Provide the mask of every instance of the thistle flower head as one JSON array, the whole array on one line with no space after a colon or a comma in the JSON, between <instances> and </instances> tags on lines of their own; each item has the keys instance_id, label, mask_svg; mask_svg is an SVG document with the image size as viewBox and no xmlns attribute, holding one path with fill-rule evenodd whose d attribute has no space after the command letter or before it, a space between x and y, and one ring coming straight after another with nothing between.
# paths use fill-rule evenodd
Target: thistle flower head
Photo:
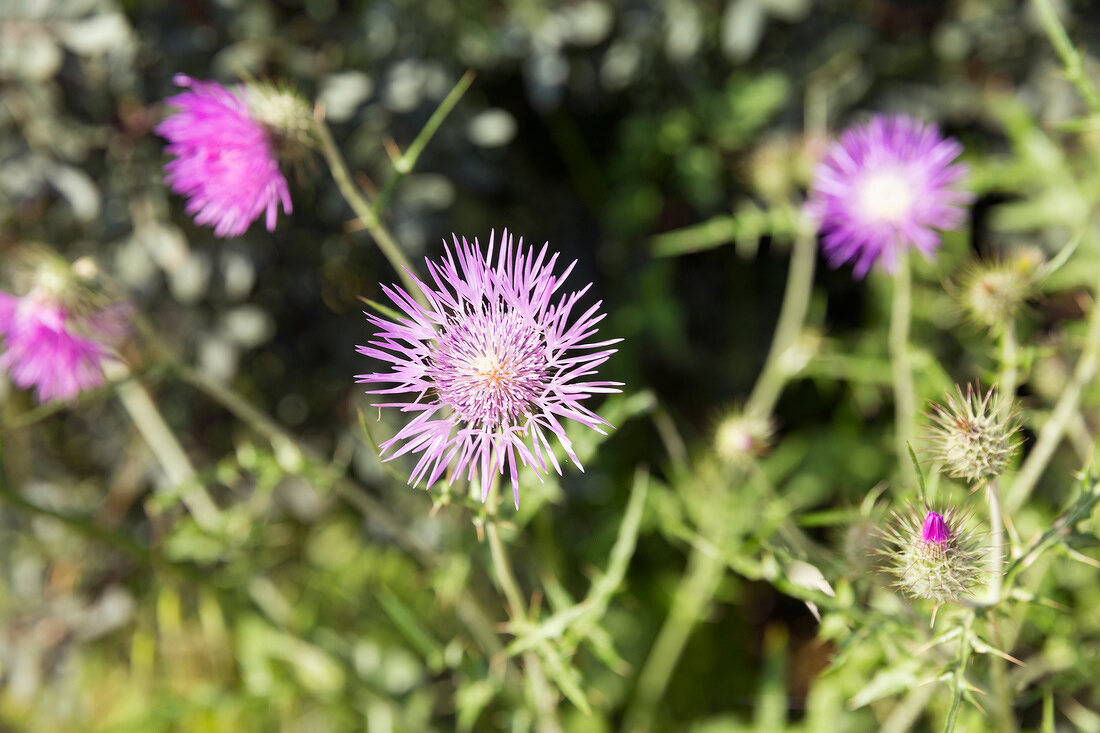
<instances>
[{"instance_id":1,"label":"thistle flower head","mask_svg":"<svg viewBox=\"0 0 1100 733\"><path fill-rule=\"evenodd\" d=\"M400 287L382 288L402 314L396 321L366 314L377 331L369 346L358 346L359 353L387 363L390 370L357 375L358 383L391 385L368 393L407 395L399 401L380 404L414 414L413 419L379 448L386 460L408 453L421 454L408 483L432 485L449 470L449 482L463 473L485 501L493 475L510 473L514 498L518 507L518 464L526 464L542 475L550 466L561 472L547 436L554 436L572 461L580 463L563 426L563 419L573 420L598 431L609 424L582 403L595 394L618 392L619 382L588 381L616 349L608 348L619 339L592 342L602 315L599 301L574 317L576 306L589 287L556 295L574 265L557 274L558 255L526 247L505 231L496 254L492 235L486 253L477 241L455 240L440 262L427 262L430 282L416 281L428 304L422 306Z\"/></svg>"},{"instance_id":2,"label":"thistle flower head","mask_svg":"<svg viewBox=\"0 0 1100 733\"><path fill-rule=\"evenodd\" d=\"M739 464L750 457L764 452L769 444L773 431L770 421L766 418L757 417L735 411L730 413L721 420L715 432L714 445L717 454L725 463L733 465Z\"/></svg>"},{"instance_id":3,"label":"thistle flower head","mask_svg":"<svg viewBox=\"0 0 1100 733\"><path fill-rule=\"evenodd\" d=\"M131 311L128 304L109 301L104 294L94 291L79 273L58 257L39 251L27 250L15 279L22 282L27 292L20 297L0 290L0 335L3 339L0 366L21 389L35 388L39 401L71 400L80 393L103 384L102 363L116 357L114 347L128 334Z\"/></svg>"},{"instance_id":4,"label":"thistle flower head","mask_svg":"<svg viewBox=\"0 0 1100 733\"><path fill-rule=\"evenodd\" d=\"M939 603L958 600L968 594L982 577L980 540L969 526L969 518L949 507L940 512L929 510L922 512L912 506L900 513L895 512L893 522L882 535L888 546L880 552L889 562L889 571L897 577L896 586L915 598L923 598Z\"/></svg>"},{"instance_id":5,"label":"thistle flower head","mask_svg":"<svg viewBox=\"0 0 1100 733\"><path fill-rule=\"evenodd\" d=\"M1008 258L973 263L966 268L961 279L958 295L960 301L968 316L979 324L990 328L1006 324L1017 317L1028 299L1034 296L1043 273L1045 263L1041 254L1036 250L1028 248L1020 251Z\"/></svg>"},{"instance_id":6,"label":"thistle flower head","mask_svg":"<svg viewBox=\"0 0 1100 733\"><path fill-rule=\"evenodd\" d=\"M165 100L176 110L155 128L156 133L167 140L166 152L175 158L165 165L166 182L174 191L188 199L187 210L199 225L213 225L216 237L240 236L263 213L267 231L274 231L280 202L285 213L291 213L292 205L287 182L279 166L277 139L278 121L289 124L291 104L284 101L279 105L268 100L274 94L252 93L243 85L230 89L215 82L195 80L179 73L173 81L187 90ZM252 104L264 116L258 118Z\"/></svg>"},{"instance_id":7,"label":"thistle flower head","mask_svg":"<svg viewBox=\"0 0 1100 733\"><path fill-rule=\"evenodd\" d=\"M807 207L810 214L816 218L824 235L822 242L824 252L834 267L854 260L854 275L862 278L878 259L888 272L894 270L899 257L904 256L908 247L913 247L930 257L940 245L938 230L954 229L962 220L970 195L954 188L966 172L965 166L953 162L963 150L956 140L943 137L936 126L906 116L888 117L877 115L867 123L850 128L831 147L816 168Z\"/></svg>"},{"instance_id":8,"label":"thistle flower head","mask_svg":"<svg viewBox=\"0 0 1100 733\"><path fill-rule=\"evenodd\" d=\"M995 388L991 388L984 394L968 384L965 396L958 385L954 394L947 393L946 404L932 404L932 431L929 436L936 458L942 462L949 477L964 479L973 485L1002 475L1018 447L1016 436L1019 426L1011 407L1001 400Z\"/></svg>"}]
</instances>

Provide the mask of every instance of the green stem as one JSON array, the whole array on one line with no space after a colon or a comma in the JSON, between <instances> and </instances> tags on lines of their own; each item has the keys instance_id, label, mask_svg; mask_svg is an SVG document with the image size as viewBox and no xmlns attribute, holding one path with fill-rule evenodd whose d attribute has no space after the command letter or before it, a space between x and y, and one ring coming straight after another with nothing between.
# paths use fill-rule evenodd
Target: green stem
<instances>
[{"instance_id":1,"label":"green stem","mask_svg":"<svg viewBox=\"0 0 1100 733\"><path fill-rule=\"evenodd\" d=\"M725 564L719 553L707 551L695 544L688 559L688 570L678 586L670 611L640 674L631 707L626 716L625 731L645 730L650 726L653 712L661 700L693 628L709 605L723 576ZM816 248L816 240L813 232L806 222L799 220L797 224L797 233L793 243L788 276L774 338L763 368L746 404L746 413L764 419L769 418L784 386L792 374L783 359L802 331L812 293Z\"/></svg>"},{"instance_id":2,"label":"green stem","mask_svg":"<svg viewBox=\"0 0 1100 733\"><path fill-rule=\"evenodd\" d=\"M323 120L316 120L315 126L322 153L327 162L334 180L343 196L368 232L372 235L380 249L402 281L407 292L423 304L423 294L415 284L412 265L351 178L343 158L337 147L327 126Z\"/></svg>"},{"instance_id":3,"label":"green stem","mask_svg":"<svg viewBox=\"0 0 1100 733\"><path fill-rule=\"evenodd\" d=\"M771 414L790 372L783 358L797 341L804 325L812 292L816 253L816 237L803 224L793 243L788 276L774 336L762 370L746 403L745 413L750 416L765 418Z\"/></svg>"},{"instance_id":4,"label":"green stem","mask_svg":"<svg viewBox=\"0 0 1100 733\"><path fill-rule=\"evenodd\" d=\"M991 530L988 569L990 577L987 605L995 605L1000 602L1002 593L1004 568L1004 545L1005 541L1004 524L998 482L994 479L989 482L986 489L987 498L989 505L990 526Z\"/></svg>"},{"instance_id":5,"label":"green stem","mask_svg":"<svg viewBox=\"0 0 1100 733\"><path fill-rule=\"evenodd\" d=\"M915 427L916 401L909 347L909 334L911 315L911 278L908 254L903 254L899 259L899 266L895 275L888 335L888 343L892 366L895 409L895 441L897 458L908 483L917 478L909 461L908 447L912 442Z\"/></svg>"},{"instance_id":6,"label":"green stem","mask_svg":"<svg viewBox=\"0 0 1100 733\"><path fill-rule=\"evenodd\" d=\"M671 608L639 676L632 704L626 716L623 730L627 733L641 733L653 729L655 713L690 635L697 621L706 611L722 579L725 565L718 552L708 552L695 545L688 560L688 568L676 591Z\"/></svg>"},{"instance_id":7,"label":"green stem","mask_svg":"<svg viewBox=\"0 0 1100 733\"><path fill-rule=\"evenodd\" d=\"M1039 431L1035 444L1021 468L1006 497L1005 507L1010 516L1024 504L1051 459L1068 426L1076 414L1085 388L1095 377L1100 366L1100 309L1094 301L1085 343L1072 377L1064 389L1049 418ZM1094 289L1094 294L1100 294L1100 281Z\"/></svg>"},{"instance_id":8,"label":"green stem","mask_svg":"<svg viewBox=\"0 0 1100 733\"><path fill-rule=\"evenodd\" d=\"M1033 4L1045 32L1055 49L1065 68L1066 76L1074 85L1091 112L1095 114L1100 113L1100 94L1085 70L1082 56L1074 47L1067 32L1050 0L1033 0Z\"/></svg>"},{"instance_id":9,"label":"green stem","mask_svg":"<svg viewBox=\"0 0 1100 733\"><path fill-rule=\"evenodd\" d=\"M1011 413L1012 407L1018 387L1019 376L1018 359L1018 348L1015 324L1011 319L1002 329L1000 338L1001 354L1001 369L998 381L998 390L1002 398L1005 412Z\"/></svg>"},{"instance_id":10,"label":"green stem","mask_svg":"<svg viewBox=\"0 0 1100 733\"><path fill-rule=\"evenodd\" d=\"M477 73L469 69L456 84L436 109L406 151L393 161L394 173L389 177L370 208L375 217L380 217L381 211L388 203L398 182L415 168L421 154L441 125L473 83Z\"/></svg>"},{"instance_id":11,"label":"green stem","mask_svg":"<svg viewBox=\"0 0 1100 733\"><path fill-rule=\"evenodd\" d=\"M968 613L965 619L956 660L956 669L951 681L952 693L952 702L943 729L943 733L953 733L956 725L963 694L966 685L965 672L971 654L970 633L974 617L973 613Z\"/></svg>"},{"instance_id":12,"label":"green stem","mask_svg":"<svg viewBox=\"0 0 1100 733\"><path fill-rule=\"evenodd\" d=\"M145 387L136 380L125 379L127 369L119 365L109 365L120 373L109 375L118 378L117 389L118 398L168 478L170 489L177 489L180 493L180 498L198 525L207 532L218 533L222 525L220 512L206 490L189 458L159 411Z\"/></svg>"},{"instance_id":13,"label":"green stem","mask_svg":"<svg viewBox=\"0 0 1100 733\"><path fill-rule=\"evenodd\" d=\"M493 476L486 503L486 514L485 531L496 578L507 603L514 633L519 634L528 627L529 623L526 606L507 553L500 536L498 512L500 500L498 494L499 476ZM523 654L524 665L540 723L539 728L546 733L560 733L561 728L557 718L556 702L542 666L541 660L535 651L528 651Z\"/></svg>"}]
</instances>

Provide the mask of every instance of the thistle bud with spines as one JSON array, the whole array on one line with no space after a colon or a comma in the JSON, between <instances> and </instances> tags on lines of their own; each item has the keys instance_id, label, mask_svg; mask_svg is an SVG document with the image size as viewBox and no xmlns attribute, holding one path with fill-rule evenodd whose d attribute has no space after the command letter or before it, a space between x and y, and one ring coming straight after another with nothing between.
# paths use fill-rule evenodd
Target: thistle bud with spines
<instances>
[{"instance_id":1,"label":"thistle bud with spines","mask_svg":"<svg viewBox=\"0 0 1100 733\"><path fill-rule=\"evenodd\" d=\"M932 444L935 457L943 464L945 472L951 477L964 479L975 486L997 477L1005 471L1018 448L1017 436L1019 424L1012 407L1000 398L995 387L988 390L984 395L974 386L968 385L965 395L958 385L954 394L947 393L945 404L932 404L932 431L928 437Z\"/></svg>"},{"instance_id":2,"label":"thistle bud with spines","mask_svg":"<svg viewBox=\"0 0 1100 733\"><path fill-rule=\"evenodd\" d=\"M902 512L895 512L893 520L883 535L888 545L881 553L890 560L888 570L897 578L895 585L912 597L930 600L938 605L950 601L957 601L969 594L982 577L981 545L976 534L969 526L969 516L950 507L937 511L928 508L921 512L913 506Z\"/></svg>"}]
</instances>

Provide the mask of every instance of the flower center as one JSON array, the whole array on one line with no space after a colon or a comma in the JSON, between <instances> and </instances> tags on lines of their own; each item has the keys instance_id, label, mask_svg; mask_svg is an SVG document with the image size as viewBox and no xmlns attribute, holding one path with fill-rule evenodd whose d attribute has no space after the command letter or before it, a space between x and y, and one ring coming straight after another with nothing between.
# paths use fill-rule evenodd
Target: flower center
<instances>
[{"instance_id":1,"label":"flower center","mask_svg":"<svg viewBox=\"0 0 1100 733\"><path fill-rule=\"evenodd\" d=\"M545 344L541 334L532 324L514 312L506 312L497 307L485 312L464 314L449 324L437 342L437 349L427 368L441 400L454 410L459 419L491 428L514 423L528 411L532 403L541 395L548 369Z\"/></svg>"},{"instance_id":2,"label":"flower center","mask_svg":"<svg viewBox=\"0 0 1100 733\"><path fill-rule=\"evenodd\" d=\"M869 220L887 222L898 222L908 213L914 202L911 184L899 169L887 169L868 174L858 186L857 201L861 214Z\"/></svg>"}]
</instances>

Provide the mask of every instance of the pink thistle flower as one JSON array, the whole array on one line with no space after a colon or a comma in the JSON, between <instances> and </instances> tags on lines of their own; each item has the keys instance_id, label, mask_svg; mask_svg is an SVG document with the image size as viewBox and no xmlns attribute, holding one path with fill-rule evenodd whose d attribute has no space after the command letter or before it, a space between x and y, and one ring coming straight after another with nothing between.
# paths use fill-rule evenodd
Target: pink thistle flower
<instances>
[{"instance_id":1,"label":"pink thistle flower","mask_svg":"<svg viewBox=\"0 0 1100 733\"><path fill-rule=\"evenodd\" d=\"M940 545L944 544L950 536L950 531L946 523L943 515L933 511L928 511L922 528L921 537L924 542Z\"/></svg>"},{"instance_id":2,"label":"pink thistle flower","mask_svg":"<svg viewBox=\"0 0 1100 733\"><path fill-rule=\"evenodd\" d=\"M104 382L102 363L114 356L113 346L128 333L129 305L115 304L81 315L76 314L55 298L34 292L22 298L0 291L0 333L3 337L3 353L0 357L0 369L7 371L14 383L24 389L36 387L38 400L43 403L55 400L72 400L81 392L100 386Z\"/></svg>"},{"instance_id":3,"label":"pink thistle flower","mask_svg":"<svg viewBox=\"0 0 1100 733\"><path fill-rule=\"evenodd\" d=\"M448 483L464 473L485 502L493 475L510 473L514 500L518 509L518 463L530 466L541 477L550 466L562 473L547 436L554 436L572 461L581 466L561 420L575 420L601 433L609 424L581 403L595 394L619 392L620 382L586 381L617 349L608 348L620 339L591 342L604 315L598 301L571 320L575 306L592 285L554 297L576 263L555 275L558 254L547 257L547 244L537 251L518 242L505 230L495 260L493 235L484 256L477 239L471 244L454 236L454 247L447 246L443 260L427 263L431 284L416 280L429 305L423 307L399 286L382 288L403 315L395 321L367 314L368 321L378 329L370 345L357 347L359 353L388 363L391 370L356 376L357 383L390 383L392 387L370 390L369 394L405 394L405 400L379 404L416 415L393 437L379 447L386 461L407 453L422 453L408 483L431 486L450 468Z\"/></svg>"},{"instance_id":4,"label":"pink thistle flower","mask_svg":"<svg viewBox=\"0 0 1100 733\"><path fill-rule=\"evenodd\" d=\"M851 127L830 148L815 170L807 210L816 218L824 235L821 247L833 267L854 260L854 275L861 279L879 258L890 273L907 247L914 247L930 258L941 244L938 230L954 229L963 220L964 206L972 200L971 194L953 188L966 173L965 165L953 162L963 150L955 139L942 137L937 127L906 116L886 117L877 114L867 124Z\"/></svg>"},{"instance_id":5,"label":"pink thistle flower","mask_svg":"<svg viewBox=\"0 0 1100 733\"><path fill-rule=\"evenodd\" d=\"M175 192L189 199L185 210L201 225L213 225L216 237L240 236L263 212L267 231L274 231L280 201L286 215L293 211L287 182L280 169L275 146L269 129L249 110L248 91L243 85L231 90L215 82L198 81L179 73L173 81L188 90L165 100L177 110L155 127L156 133L167 140L166 152L176 158L165 165L166 182Z\"/></svg>"}]
</instances>

